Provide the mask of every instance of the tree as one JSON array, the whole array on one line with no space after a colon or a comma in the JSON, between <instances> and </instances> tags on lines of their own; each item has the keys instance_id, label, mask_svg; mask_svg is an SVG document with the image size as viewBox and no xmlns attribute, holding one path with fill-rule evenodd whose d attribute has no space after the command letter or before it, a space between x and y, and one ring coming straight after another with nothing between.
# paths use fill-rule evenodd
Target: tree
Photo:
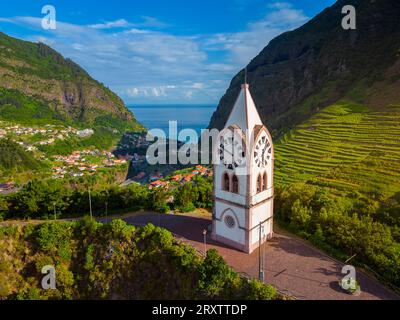
<instances>
[{"instance_id":1,"label":"tree","mask_svg":"<svg viewBox=\"0 0 400 320\"><path fill-rule=\"evenodd\" d=\"M195 201L196 203L198 194L197 191L192 183L187 183L182 185L176 190L174 198L174 203L177 208L184 212L186 212L193 211L195 208L194 203Z\"/></svg>"},{"instance_id":2,"label":"tree","mask_svg":"<svg viewBox=\"0 0 400 320\"><path fill-rule=\"evenodd\" d=\"M235 275L232 270L214 248L207 251L206 256L200 268L199 273L200 271L199 287L200 291L204 294L209 297L222 297L228 283L234 279L232 279Z\"/></svg>"},{"instance_id":3,"label":"tree","mask_svg":"<svg viewBox=\"0 0 400 320\"><path fill-rule=\"evenodd\" d=\"M309 208L303 205L300 200L296 200L293 205L291 209L290 225L294 226L296 228L301 229L308 230L312 214L312 209Z\"/></svg>"},{"instance_id":4,"label":"tree","mask_svg":"<svg viewBox=\"0 0 400 320\"><path fill-rule=\"evenodd\" d=\"M148 201L148 207L153 210L161 213L165 213L169 212L170 209L167 203L167 199L169 195L166 191L162 189L157 188L152 190L149 194Z\"/></svg>"},{"instance_id":5,"label":"tree","mask_svg":"<svg viewBox=\"0 0 400 320\"><path fill-rule=\"evenodd\" d=\"M0 195L0 221L4 219L6 216L9 209L9 205L8 201L6 197Z\"/></svg>"}]
</instances>

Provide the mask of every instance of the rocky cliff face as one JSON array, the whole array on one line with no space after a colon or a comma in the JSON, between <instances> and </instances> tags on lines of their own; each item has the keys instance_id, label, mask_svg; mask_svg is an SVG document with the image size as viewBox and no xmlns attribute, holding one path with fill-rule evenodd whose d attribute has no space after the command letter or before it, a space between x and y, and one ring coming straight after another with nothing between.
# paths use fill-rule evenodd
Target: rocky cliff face
<instances>
[{"instance_id":1,"label":"rocky cliff face","mask_svg":"<svg viewBox=\"0 0 400 320\"><path fill-rule=\"evenodd\" d=\"M248 64L248 79L252 94L264 123L270 127L275 135L297 124L322 108L340 99L346 99L376 107L400 103L400 0L339 0L336 4L325 10L302 27L294 31L285 33L272 40L262 52ZM217 110L212 117L209 128L222 128L233 105L244 79L244 70L234 77L226 94L222 97ZM344 30L341 25L343 16L342 7L349 4L355 6L357 13L357 30Z\"/></svg>"},{"instance_id":2,"label":"rocky cliff face","mask_svg":"<svg viewBox=\"0 0 400 320\"><path fill-rule=\"evenodd\" d=\"M141 128L130 111L126 108L122 100L116 95L103 85L92 78L81 68L69 59L65 59L59 53L42 43L37 44L19 40L0 33L0 89L18 93L39 101L49 107L54 113L54 117L86 124L94 124L99 117L113 119L119 124L123 122L128 128L137 129Z\"/></svg>"}]
</instances>

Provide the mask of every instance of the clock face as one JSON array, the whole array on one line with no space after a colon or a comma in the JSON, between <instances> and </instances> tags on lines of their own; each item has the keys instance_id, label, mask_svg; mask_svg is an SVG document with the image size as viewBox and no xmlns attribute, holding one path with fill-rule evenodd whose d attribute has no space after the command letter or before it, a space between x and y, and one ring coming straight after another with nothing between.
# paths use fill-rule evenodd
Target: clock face
<instances>
[{"instance_id":1,"label":"clock face","mask_svg":"<svg viewBox=\"0 0 400 320\"><path fill-rule=\"evenodd\" d=\"M218 151L219 158L222 164L227 168L231 170L235 169L242 166L246 163L246 155L245 151L243 147L242 140L238 138L236 138L232 135L228 135L225 137L221 137L219 146Z\"/></svg>"},{"instance_id":2,"label":"clock face","mask_svg":"<svg viewBox=\"0 0 400 320\"><path fill-rule=\"evenodd\" d=\"M269 162L272 158L272 146L266 136L264 136L260 139L259 139L256 145L254 152L254 159L255 163L259 168L263 168L267 166Z\"/></svg>"}]
</instances>

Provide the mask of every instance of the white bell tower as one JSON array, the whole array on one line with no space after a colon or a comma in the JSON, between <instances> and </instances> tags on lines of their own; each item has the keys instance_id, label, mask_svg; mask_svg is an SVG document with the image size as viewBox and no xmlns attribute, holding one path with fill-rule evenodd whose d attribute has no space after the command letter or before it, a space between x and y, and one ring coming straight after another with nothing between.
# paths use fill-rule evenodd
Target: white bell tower
<instances>
[{"instance_id":1,"label":"white bell tower","mask_svg":"<svg viewBox=\"0 0 400 320\"><path fill-rule=\"evenodd\" d=\"M213 192L214 198L212 232L212 239L250 254L262 243L273 236L273 208L274 188L273 184L274 152L272 138L267 128L263 125L249 90L249 85L244 83L223 130L219 135L216 145L213 151L214 169L214 188Z\"/></svg>"}]
</instances>

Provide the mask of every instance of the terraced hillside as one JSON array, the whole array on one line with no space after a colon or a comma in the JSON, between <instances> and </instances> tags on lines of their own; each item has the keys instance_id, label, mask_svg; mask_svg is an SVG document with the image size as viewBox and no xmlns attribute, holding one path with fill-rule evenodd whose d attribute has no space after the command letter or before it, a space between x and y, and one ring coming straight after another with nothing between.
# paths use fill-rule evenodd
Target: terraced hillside
<instances>
[{"instance_id":1,"label":"terraced hillside","mask_svg":"<svg viewBox=\"0 0 400 320\"><path fill-rule=\"evenodd\" d=\"M309 183L330 188L333 194L340 194L344 192L358 191L366 194L377 191L389 196L400 189L400 106L391 106L377 110L350 103L340 102L324 109L282 137L276 144L276 164L275 177L277 185L305 181Z\"/></svg>"}]
</instances>

